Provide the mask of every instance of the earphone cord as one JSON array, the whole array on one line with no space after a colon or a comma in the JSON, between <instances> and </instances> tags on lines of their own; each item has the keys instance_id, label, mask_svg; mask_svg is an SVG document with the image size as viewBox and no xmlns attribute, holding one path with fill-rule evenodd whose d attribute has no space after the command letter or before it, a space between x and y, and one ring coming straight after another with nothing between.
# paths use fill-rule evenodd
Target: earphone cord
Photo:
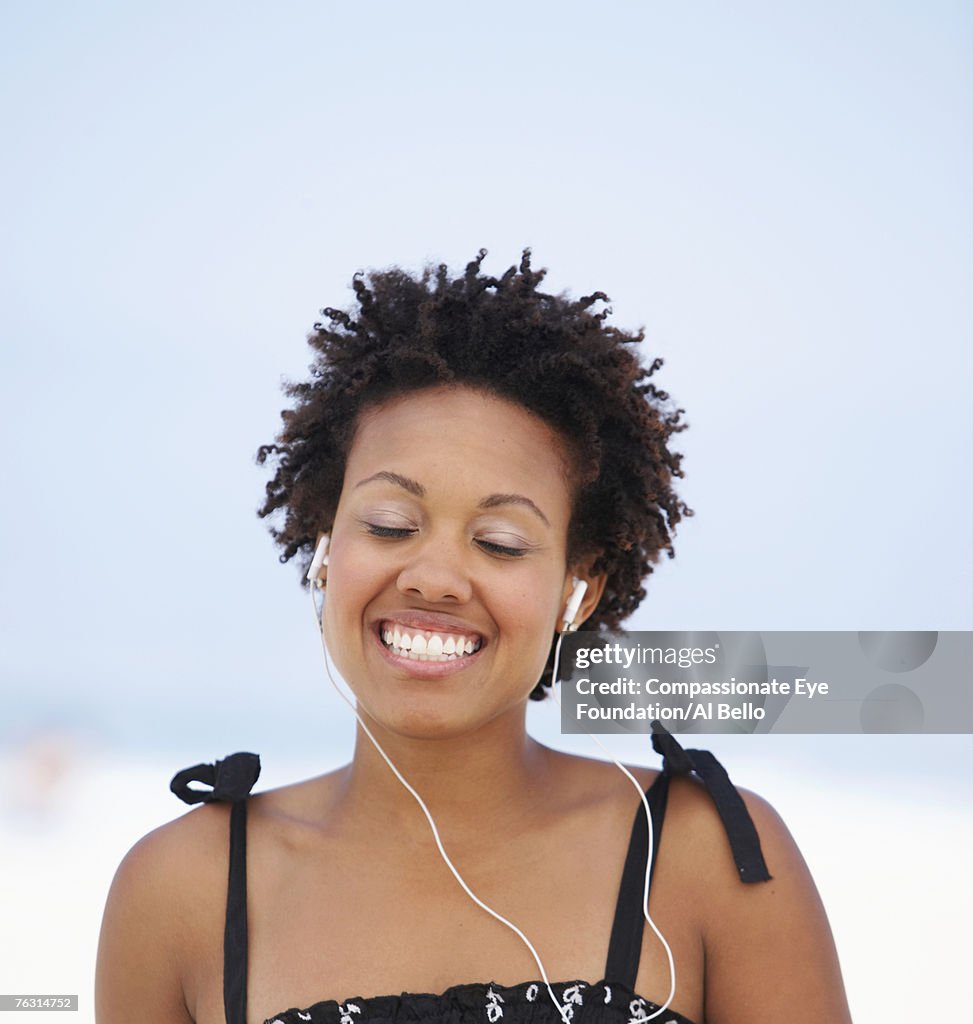
<instances>
[{"instance_id":1,"label":"earphone cord","mask_svg":"<svg viewBox=\"0 0 973 1024\"><path fill-rule=\"evenodd\" d=\"M466 894L482 909L510 929L524 942L534 959L551 999L565 1024L570 1024L571 1018L565 1007L558 1002L538 953L528 938L517 926L484 903L469 887L448 856L444 848L435 822L425 803L416 791L402 775L385 752L359 714L355 704L342 691L332 675L327 648L324 638L323 625L319 619L317 607L314 601L314 587L312 583L311 590L311 599L324 653L326 672L334 688L350 708L369 739L399 781L418 803L430 826L438 851L449 869ZM367 707L361 703L367 712Z\"/></svg>"},{"instance_id":2,"label":"earphone cord","mask_svg":"<svg viewBox=\"0 0 973 1024\"><path fill-rule=\"evenodd\" d=\"M608 755L612 761L632 783L639 795L645 814L648 833L648 844L642 908L644 918L662 945L667 957L670 979L670 991L664 1003L656 1010L639 1019L645 1021L650 1020L662 1014L670 1005L675 996L676 986L676 974L673 954L667 941L651 917L648 909L651 880L651 870L654 848L654 831L651 810L641 786L629 770L614 757L609 749L594 736L586 733L589 738ZM560 631L555 646L552 670L551 693L560 710L561 704L556 691L561 648L564 632Z\"/></svg>"}]
</instances>

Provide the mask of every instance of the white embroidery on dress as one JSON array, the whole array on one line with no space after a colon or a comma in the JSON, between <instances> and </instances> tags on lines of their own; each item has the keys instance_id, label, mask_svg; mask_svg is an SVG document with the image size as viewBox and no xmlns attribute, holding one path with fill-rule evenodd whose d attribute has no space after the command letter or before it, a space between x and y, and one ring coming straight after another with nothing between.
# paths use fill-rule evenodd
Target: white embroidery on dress
<instances>
[{"instance_id":1,"label":"white embroidery on dress","mask_svg":"<svg viewBox=\"0 0 973 1024\"><path fill-rule=\"evenodd\" d=\"M487 1018L491 1024L495 1024L499 1019L503 1017L503 1010L500 1004L504 1002L503 998L490 987L486 994L487 1003L486 1006Z\"/></svg>"},{"instance_id":2,"label":"white embroidery on dress","mask_svg":"<svg viewBox=\"0 0 973 1024\"><path fill-rule=\"evenodd\" d=\"M537 984L531 984L528 988L526 992L526 997L527 1001L531 1002L535 1001L539 990Z\"/></svg>"},{"instance_id":3,"label":"white embroidery on dress","mask_svg":"<svg viewBox=\"0 0 973 1024\"><path fill-rule=\"evenodd\" d=\"M563 996L569 1003L582 1004L581 990L587 986L583 983L579 983L563 991Z\"/></svg>"},{"instance_id":4,"label":"white embroidery on dress","mask_svg":"<svg viewBox=\"0 0 973 1024\"><path fill-rule=\"evenodd\" d=\"M305 1021L309 1021L312 1019L310 1014L304 1013L299 1011L298 1016L301 1020Z\"/></svg>"},{"instance_id":5,"label":"white embroidery on dress","mask_svg":"<svg viewBox=\"0 0 973 1024\"><path fill-rule=\"evenodd\" d=\"M629 1024L638 1024L643 1021L647 1020L649 1015L647 1014L645 1001L642 997L637 997L630 1002L629 1010L632 1015L629 1020Z\"/></svg>"},{"instance_id":6,"label":"white embroidery on dress","mask_svg":"<svg viewBox=\"0 0 973 1024\"><path fill-rule=\"evenodd\" d=\"M611 1001L611 989L607 984L605 987L605 997L604 1001L606 1005Z\"/></svg>"},{"instance_id":7,"label":"white embroidery on dress","mask_svg":"<svg viewBox=\"0 0 973 1024\"><path fill-rule=\"evenodd\" d=\"M573 1020L575 1005L582 1006L582 1001L581 990L588 986L583 983L578 983L564 990L562 996L565 1002L564 1011L562 1017L564 1021L569 1022Z\"/></svg>"},{"instance_id":8,"label":"white embroidery on dress","mask_svg":"<svg viewBox=\"0 0 973 1024\"><path fill-rule=\"evenodd\" d=\"M353 1024L352 1013L357 1014L361 1014L362 1012L359 1006L350 1002L346 1004L339 1004L340 1024Z\"/></svg>"}]
</instances>

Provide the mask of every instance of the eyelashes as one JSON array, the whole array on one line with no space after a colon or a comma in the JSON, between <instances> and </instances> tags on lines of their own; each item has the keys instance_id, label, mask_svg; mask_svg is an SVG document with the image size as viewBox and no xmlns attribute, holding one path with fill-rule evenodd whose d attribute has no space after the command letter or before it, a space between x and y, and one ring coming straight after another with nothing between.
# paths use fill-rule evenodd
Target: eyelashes
<instances>
[{"instance_id":1,"label":"eyelashes","mask_svg":"<svg viewBox=\"0 0 973 1024\"><path fill-rule=\"evenodd\" d=\"M417 529L409 527L395 527L363 521L362 525L369 534L378 538L391 539L405 539L418 533ZM500 557L509 558L519 558L525 556L530 548L504 545L481 538L474 538L474 542L480 549L489 554Z\"/></svg>"},{"instance_id":2,"label":"eyelashes","mask_svg":"<svg viewBox=\"0 0 973 1024\"><path fill-rule=\"evenodd\" d=\"M366 522L361 523L370 534L377 537L401 539L415 534L417 530L410 528L403 528L387 526Z\"/></svg>"},{"instance_id":3,"label":"eyelashes","mask_svg":"<svg viewBox=\"0 0 973 1024\"><path fill-rule=\"evenodd\" d=\"M511 547L480 539L473 541L482 549L490 553L506 557L517 558L522 557L527 554L528 549L524 548Z\"/></svg>"}]
</instances>

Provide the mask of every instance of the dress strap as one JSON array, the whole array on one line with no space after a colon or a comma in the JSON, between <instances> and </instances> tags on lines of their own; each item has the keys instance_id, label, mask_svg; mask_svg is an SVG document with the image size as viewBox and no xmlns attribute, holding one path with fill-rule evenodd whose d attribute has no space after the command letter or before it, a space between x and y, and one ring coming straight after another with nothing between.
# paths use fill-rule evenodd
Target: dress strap
<instances>
[{"instance_id":1,"label":"dress strap","mask_svg":"<svg viewBox=\"0 0 973 1024\"><path fill-rule=\"evenodd\" d=\"M186 803L211 802L219 800L232 802L229 833L229 863L224 940L224 965L223 976L224 1010L227 1024L246 1024L248 951L246 844L247 836L247 798L260 773L260 757L251 753L237 753L213 764L200 764L177 773L169 788ZM210 792L191 788L189 782L199 782L212 786Z\"/></svg>"},{"instance_id":2,"label":"dress strap","mask_svg":"<svg viewBox=\"0 0 973 1024\"><path fill-rule=\"evenodd\" d=\"M620 983L634 991L639 962L644 927L643 904L648 838L644 809L640 801L636 812L621 880L609 945L604 977L606 981ZM653 828L653 853L650 868L650 884L654 873L667 804L669 776L661 772L646 791Z\"/></svg>"},{"instance_id":3,"label":"dress strap","mask_svg":"<svg viewBox=\"0 0 973 1024\"><path fill-rule=\"evenodd\" d=\"M259 755L241 752L229 756L212 764L199 764L178 772L171 781L170 790L188 805L202 802L246 800L261 771ZM210 786L210 790L190 788L191 781Z\"/></svg>"},{"instance_id":4,"label":"dress strap","mask_svg":"<svg viewBox=\"0 0 973 1024\"><path fill-rule=\"evenodd\" d=\"M771 878L764 860L758 834L746 806L719 761L708 751L682 748L672 735L657 722L652 722L654 750L663 755L663 771L668 775L695 774L702 782L715 804L727 835L733 856L741 881L748 883L767 881Z\"/></svg>"},{"instance_id":5,"label":"dress strap","mask_svg":"<svg viewBox=\"0 0 973 1024\"><path fill-rule=\"evenodd\" d=\"M653 748L663 755L663 770L646 792L653 825L653 854L650 869L650 883L654 874L667 805L670 779L675 775L696 774L713 800L727 835L741 881L751 883L769 880L770 876L763 857L758 834L745 805L720 763L709 751L683 749L670 733L657 722L653 722ZM639 967L645 920L642 912L648 839L644 810L640 804L637 809L623 872L609 946L605 975L606 981L619 983L634 991Z\"/></svg>"}]
</instances>

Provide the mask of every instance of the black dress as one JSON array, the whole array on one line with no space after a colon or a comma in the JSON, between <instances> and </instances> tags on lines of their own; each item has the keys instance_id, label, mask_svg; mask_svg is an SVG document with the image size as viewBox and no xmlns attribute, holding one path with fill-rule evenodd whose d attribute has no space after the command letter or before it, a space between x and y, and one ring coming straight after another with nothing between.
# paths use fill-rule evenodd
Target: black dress
<instances>
[{"instance_id":1,"label":"black dress","mask_svg":"<svg viewBox=\"0 0 973 1024\"><path fill-rule=\"evenodd\" d=\"M269 1018L266 1024L561 1024L561 1018L542 981L529 981L509 987L490 982L456 985L440 994L404 994L318 1002L307 1008L290 1008ZM595 982L573 980L550 985L572 1024L642 1024L659 1006L633 991L639 967L644 925L642 904L648 837L642 805L638 804L621 881L603 979ZM246 801L260 771L258 756L240 752L212 765L198 765L179 772L172 781L170 789L186 802L232 801L229 834L230 849L227 906L224 939L224 1004L227 1024L246 1024L247 954ZM663 755L663 770L646 792L654 828L652 873L664 823L670 778L677 774L696 774L713 799L725 829L741 881L749 883L769 880L756 829L742 800L719 762L707 751L683 749L669 733L657 726L652 745ZM654 1024L694 1024L690 1019L669 1008L653 1019ZM189 788L190 781L213 786L211 792Z\"/></svg>"}]
</instances>

